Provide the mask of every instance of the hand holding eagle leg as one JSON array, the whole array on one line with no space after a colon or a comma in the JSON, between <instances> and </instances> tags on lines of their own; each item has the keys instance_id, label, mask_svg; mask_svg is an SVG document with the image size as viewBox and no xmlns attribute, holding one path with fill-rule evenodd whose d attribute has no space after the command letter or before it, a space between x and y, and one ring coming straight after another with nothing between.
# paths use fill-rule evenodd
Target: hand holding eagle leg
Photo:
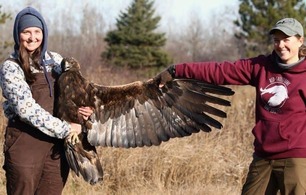
<instances>
[{"instance_id":1,"label":"hand holding eagle leg","mask_svg":"<svg viewBox=\"0 0 306 195\"><path fill-rule=\"evenodd\" d=\"M78 135L82 132L82 126L76 123L70 123L71 127L71 131L66 140L73 145L80 142ZM93 113L93 109L89 107L80 107L78 110L79 114L81 114L83 118L83 119L87 121L92 114ZM88 124L87 126L89 126Z\"/></svg>"},{"instance_id":2,"label":"hand holding eagle leg","mask_svg":"<svg viewBox=\"0 0 306 195\"><path fill-rule=\"evenodd\" d=\"M73 145L74 145L79 142L81 141L79 139L78 136L82 131L82 128L80 124L74 123L70 123L71 127L71 130L66 140Z\"/></svg>"}]
</instances>

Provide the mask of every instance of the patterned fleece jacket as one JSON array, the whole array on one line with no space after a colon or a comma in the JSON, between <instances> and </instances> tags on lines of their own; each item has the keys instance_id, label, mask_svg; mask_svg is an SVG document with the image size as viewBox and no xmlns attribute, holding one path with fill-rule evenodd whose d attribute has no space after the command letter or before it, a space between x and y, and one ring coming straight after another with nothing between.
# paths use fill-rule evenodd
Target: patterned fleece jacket
<instances>
[{"instance_id":1,"label":"patterned fleece jacket","mask_svg":"<svg viewBox=\"0 0 306 195\"><path fill-rule=\"evenodd\" d=\"M2 89L3 97L6 99L3 104L4 113L9 120L17 116L23 121L30 124L49 136L60 138L64 138L69 134L70 128L70 124L57 118L52 116L52 114L43 109L40 105L36 103L32 96L30 88L26 81L24 73L19 64L10 60L6 60L0 67L0 84ZM18 59L20 46L19 41L18 25L21 17L26 14L30 14L36 16L41 22L43 26L43 36L41 62L41 66L39 70L31 66L31 70L34 74L40 72L46 75L53 70L60 75L61 69L60 65L62 58L58 53L50 52L51 57L47 51L48 32L46 23L40 13L33 8L27 7L16 15L13 34L15 43L14 47L14 51L10 58ZM48 79L50 94L52 94L53 87L51 81Z\"/></svg>"},{"instance_id":2,"label":"patterned fleece jacket","mask_svg":"<svg viewBox=\"0 0 306 195\"><path fill-rule=\"evenodd\" d=\"M0 67L0 83L2 90L3 97L6 99L3 104L4 113L9 120L17 116L23 121L35 127L44 133L52 137L65 138L68 134L70 129L70 125L66 121L62 121L54 116L50 113L43 109L40 105L36 103L32 96L31 90L27 82L26 82L24 73L19 64L10 60L6 60ZM60 55L54 52L51 52L53 58L56 63L45 66L48 73L52 70L60 74L61 70L60 63L62 59ZM32 68L32 71L36 73L44 71ZM46 55L45 60L51 60L51 59L47 52ZM13 58L13 55L10 57Z\"/></svg>"}]
</instances>

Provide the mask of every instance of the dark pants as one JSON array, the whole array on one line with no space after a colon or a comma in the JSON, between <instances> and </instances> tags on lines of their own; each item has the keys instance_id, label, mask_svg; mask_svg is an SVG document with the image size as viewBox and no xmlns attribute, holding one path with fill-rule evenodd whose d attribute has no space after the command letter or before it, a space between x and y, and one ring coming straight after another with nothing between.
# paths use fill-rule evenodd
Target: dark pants
<instances>
[{"instance_id":1,"label":"dark pants","mask_svg":"<svg viewBox=\"0 0 306 195\"><path fill-rule=\"evenodd\" d=\"M7 187L7 193L9 194L40 195L57 195L61 194L69 173L69 168L64 155L63 144L63 140L52 138L44 134L38 130L17 120L13 122L11 120L6 130L4 150L5 159L4 166L4 170L6 171Z\"/></svg>"},{"instance_id":2,"label":"dark pants","mask_svg":"<svg viewBox=\"0 0 306 195\"><path fill-rule=\"evenodd\" d=\"M246 181L243 187L242 191L242 195L276 195L279 190L281 195L306 195L306 158L292 158L273 160L269 160L260 158L255 156L250 166Z\"/></svg>"}]
</instances>

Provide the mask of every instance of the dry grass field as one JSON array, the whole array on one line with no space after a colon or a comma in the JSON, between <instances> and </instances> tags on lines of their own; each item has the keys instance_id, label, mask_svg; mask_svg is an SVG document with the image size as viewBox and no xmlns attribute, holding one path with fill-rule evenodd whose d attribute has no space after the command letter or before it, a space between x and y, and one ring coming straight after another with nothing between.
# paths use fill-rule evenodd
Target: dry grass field
<instances>
[{"instance_id":1,"label":"dry grass field","mask_svg":"<svg viewBox=\"0 0 306 195\"><path fill-rule=\"evenodd\" d=\"M63 194L68 195L82 195L86 194L91 195L101 194L116 195L132 195L137 194L160 195L178 195L182 194L201 195L219 195L223 194L234 195L239 194L245 178L253 150L252 147L253 138L251 131L254 121L254 93L252 88L245 87L232 86L236 93L233 97L228 97L232 102L232 107L226 109L229 117L225 120L221 120L224 126L222 130L214 130L209 133L200 132L189 137L173 139L158 146L132 149L104 148L99 148L99 153L101 157L104 170L104 182L92 186L86 183L80 178L76 176L71 172ZM0 194L5 194L5 182L4 171L0 168ZM3 116L3 111L0 110L0 121L3 128L6 122ZM2 149L4 132L2 127L0 140ZM3 156L1 152L0 160L3 165Z\"/></svg>"}]
</instances>

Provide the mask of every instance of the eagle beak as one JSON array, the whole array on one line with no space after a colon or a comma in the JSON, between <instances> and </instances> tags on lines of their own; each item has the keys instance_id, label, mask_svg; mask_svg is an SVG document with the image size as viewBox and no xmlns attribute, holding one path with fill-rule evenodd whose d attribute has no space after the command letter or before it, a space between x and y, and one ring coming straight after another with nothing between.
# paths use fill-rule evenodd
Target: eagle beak
<instances>
[{"instance_id":1,"label":"eagle beak","mask_svg":"<svg viewBox=\"0 0 306 195\"><path fill-rule=\"evenodd\" d=\"M71 67L69 62L67 61L65 61L65 66L64 71L68 71Z\"/></svg>"}]
</instances>

